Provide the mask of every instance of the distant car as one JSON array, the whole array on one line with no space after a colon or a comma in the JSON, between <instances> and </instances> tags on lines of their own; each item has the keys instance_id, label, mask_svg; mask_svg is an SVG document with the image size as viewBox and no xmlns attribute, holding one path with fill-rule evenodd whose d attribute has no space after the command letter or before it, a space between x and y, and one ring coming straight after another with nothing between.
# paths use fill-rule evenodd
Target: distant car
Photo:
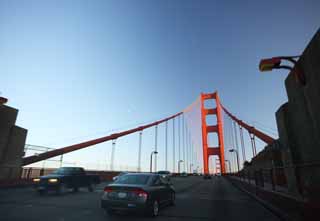
<instances>
[{"instance_id":1,"label":"distant car","mask_svg":"<svg viewBox=\"0 0 320 221\"><path fill-rule=\"evenodd\" d=\"M159 171L155 173L158 174L162 176L162 178L167 179L169 182L172 175L170 172L171 171Z\"/></svg>"},{"instance_id":2,"label":"distant car","mask_svg":"<svg viewBox=\"0 0 320 221\"><path fill-rule=\"evenodd\" d=\"M175 199L175 191L171 183L170 183L159 174L147 173L129 173L119 177L119 178L112 183L108 184L104 189L104 192L101 199L101 207L110 215L117 211L130 211L141 212L153 216L157 216L161 207L168 204L174 205Z\"/></svg>"},{"instance_id":3,"label":"distant car","mask_svg":"<svg viewBox=\"0 0 320 221\"><path fill-rule=\"evenodd\" d=\"M42 195L47 192L52 190L57 193L61 193L67 191L68 189L72 189L77 192L80 187L87 187L89 191L93 191L95 185L100 183L100 179L98 175L87 175L84 169L80 167L61 167L52 173L48 175L39 177L40 178L34 178L33 181L34 187L38 193Z\"/></svg>"},{"instance_id":4,"label":"distant car","mask_svg":"<svg viewBox=\"0 0 320 221\"><path fill-rule=\"evenodd\" d=\"M116 180L121 176L126 174L129 172L120 172L118 175L112 178L114 182Z\"/></svg>"},{"instance_id":5,"label":"distant car","mask_svg":"<svg viewBox=\"0 0 320 221\"><path fill-rule=\"evenodd\" d=\"M206 179L212 179L212 176L209 174L204 174L203 178Z\"/></svg>"},{"instance_id":6,"label":"distant car","mask_svg":"<svg viewBox=\"0 0 320 221\"><path fill-rule=\"evenodd\" d=\"M179 175L182 177L188 177L188 174L185 172L183 172Z\"/></svg>"}]
</instances>

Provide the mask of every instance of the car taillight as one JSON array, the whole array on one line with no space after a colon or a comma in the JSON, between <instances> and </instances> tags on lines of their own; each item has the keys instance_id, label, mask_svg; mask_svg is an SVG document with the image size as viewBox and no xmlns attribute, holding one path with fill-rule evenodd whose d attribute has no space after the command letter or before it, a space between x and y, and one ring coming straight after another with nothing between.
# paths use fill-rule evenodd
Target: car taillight
<instances>
[{"instance_id":1,"label":"car taillight","mask_svg":"<svg viewBox=\"0 0 320 221\"><path fill-rule=\"evenodd\" d=\"M148 196L148 193L141 189L136 189L132 191L141 199L146 200Z\"/></svg>"},{"instance_id":2,"label":"car taillight","mask_svg":"<svg viewBox=\"0 0 320 221\"><path fill-rule=\"evenodd\" d=\"M105 187L104 190L104 192L109 193L113 191L111 187Z\"/></svg>"}]
</instances>

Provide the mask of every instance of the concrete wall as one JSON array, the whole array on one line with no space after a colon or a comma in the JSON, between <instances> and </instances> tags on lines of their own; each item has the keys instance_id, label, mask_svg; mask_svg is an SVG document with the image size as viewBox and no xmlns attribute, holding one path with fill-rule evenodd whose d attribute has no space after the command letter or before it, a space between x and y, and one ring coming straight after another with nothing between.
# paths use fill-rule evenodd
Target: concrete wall
<instances>
[{"instance_id":1,"label":"concrete wall","mask_svg":"<svg viewBox=\"0 0 320 221\"><path fill-rule=\"evenodd\" d=\"M291 193L296 194L300 189L300 194L306 199L311 201L320 199L320 165L314 164L320 162L320 31L318 31L301 56L295 69L291 71L285 81L285 84L288 97L288 102L280 107L276 114L278 128L284 165L288 167L286 173L290 186ZM297 72L305 74L306 84L304 85L298 82L296 78ZM292 168L293 165L298 166L296 169Z\"/></svg>"},{"instance_id":2,"label":"concrete wall","mask_svg":"<svg viewBox=\"0 0 320 221\"><path fill-rule=\"evenodd\" d=\"M21 174L21 169L22 159L26 138L27 134L27 130L23 128L16 126L15 124L18 112L18 110L8 106L4 105L0 105L0 180L19 178Z\"/></svg>"},{"instance_id":3,"label":"concrete wall","mask_svg":"<svg viewBox=\"0 0 320 221\"><path fill-rule=\"evenodd\" d=\"M284 167L282 171L278 171L277 178L285 177L283 181L287 186L291 195L302 198L307 201L319 203L320 195L320 30L318 30L293 69L286 78L285 83L288 99L288 101L280 107L276 113L276 116L279 138L273 145L269 145L254 158L252 159L251 164L244 170L251 172L265 168L269 168L273 166ZM306 80L305 85L297 80L297 73L303 73Z\"/></svg>"}]
</instances>

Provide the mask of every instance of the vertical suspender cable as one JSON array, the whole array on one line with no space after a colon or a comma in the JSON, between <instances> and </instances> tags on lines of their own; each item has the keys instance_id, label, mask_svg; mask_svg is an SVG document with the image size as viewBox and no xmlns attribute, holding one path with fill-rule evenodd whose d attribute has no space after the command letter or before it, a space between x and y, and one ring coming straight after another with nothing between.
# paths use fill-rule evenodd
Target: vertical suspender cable
<instances>
[{"instance_id":1,"label":"vertical suspender cable","mask_svg":"<svg viewBox=\"0 0 320 221\"><path fill-rule=\"evenodd\" d=\"M246 160L246 155L244 141L243 135L243 131L242 126L239 125L240 137L242 151L243 161L244 163Z\"/></svg>"},{"instance_id":2,"label":"vertical suspender cable","mask_svg":"<svg viewBox=\"0 0 320 221\"><path fill-rule=\"evenodd\" d=\"M248 132L250 139L252 150L252 157L255 157L254 145L253 140L253 136L255 135L251 134L248 130Z\"/></svg>"},{"instance_id":3,"label":"vertical suspender cable","mask_svg":"<svg viewBox=\"0 0 320 221\"><path fill-rule=\"evenodd\" d=\"M141 172L141 153L142 149L141 151L142 147L142 136L143 132L142 129L139 133L139 143L138 158L138 171Z\"/></svg>"},{"instance_id":4,"label":"vertical suspender cable","mask_svg":"<svg viewBox=\"0 0 320 221\"><path fill-rule=\"evenodd\" d=\"M255 134L249 132L249 134L252 146L253 157L256 156L256 149L255 138Z\"/></svg>"},{"instance_id":5,"label":"vertical suspender cable","mask_svg":"<svg viewBox=\"0 0 320 221\"><path fill-rule=\"evenodd\" d=\"M237 130L236 123L237 122L233 121L233 126L235 138L235 147L237 151L237 154L239 154L239 150L238 139Z\"/></svg>"},{"instance_id":6,"label":"vertical suspender cable","mask_svg":"<svg viewBox=\"0 0 320 221\"><path fill-rule=\"evenodd\" d=\"M173 125L172 123L173 127L173 160L172 171L175 172L175 119L174 117L172 121Z\"/></svg>"}]
</instances>

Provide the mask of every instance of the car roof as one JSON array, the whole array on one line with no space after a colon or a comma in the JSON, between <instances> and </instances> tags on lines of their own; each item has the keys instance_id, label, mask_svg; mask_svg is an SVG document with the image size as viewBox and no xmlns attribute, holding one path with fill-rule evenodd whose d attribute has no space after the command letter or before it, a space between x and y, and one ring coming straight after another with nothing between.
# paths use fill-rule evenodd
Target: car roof
<instances>
[{"instance_id":1,"label":"car roof","mask_svg":"<svg viewBox=\"0 0 320 221\"><path fill-rule=\"evenodd\" d=\"M126 173L126 175L145 175L154 176L158 176L158 174L150 173L144 172L146 173Z\"/></svg>"}]
</instances>

